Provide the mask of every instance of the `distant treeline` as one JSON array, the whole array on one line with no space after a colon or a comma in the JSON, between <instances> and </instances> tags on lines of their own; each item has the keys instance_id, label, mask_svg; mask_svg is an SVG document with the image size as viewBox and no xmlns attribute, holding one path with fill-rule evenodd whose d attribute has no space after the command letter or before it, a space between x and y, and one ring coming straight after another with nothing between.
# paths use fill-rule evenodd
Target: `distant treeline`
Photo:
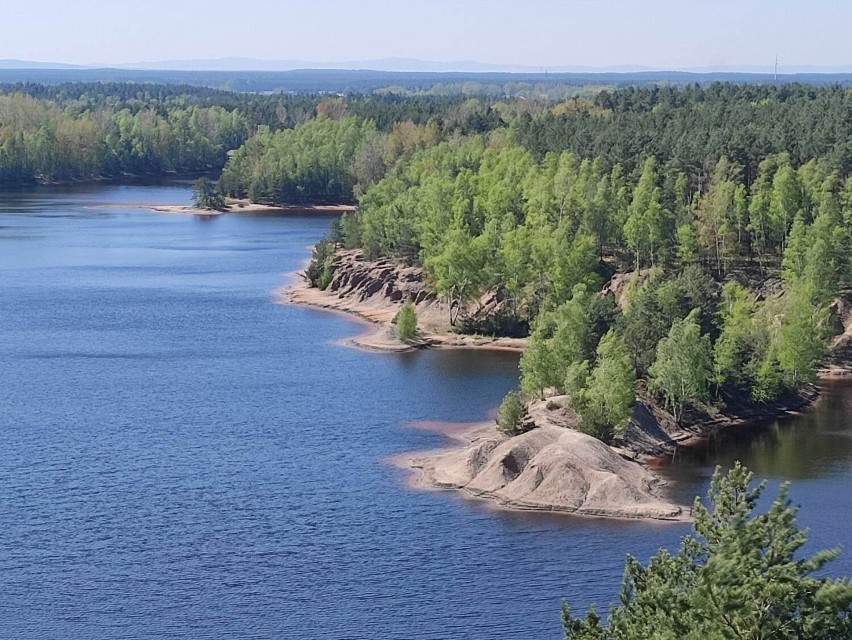
<instances>
[{"instance_id":1,"label":"distant treeline","mask_svg":"<svg viewBox=\"0 0 852 640\"><path fill-rule=\"evenodd\" d=\"M217 88L235 92L254 93L282 92L304 94L326 93L342 94L369 93L390 88L411 93L461 94L470 96L511 97L535 98L544 95L554 99L570 97L578 88L589 86L606 86L614 89L629 86L650 86L662 84L681 86L697 84L704 86L721 82L744 84L775 84L773 74L720 72L702 73L663 71L612 73L552 73L543 69L538 73L474 72L396 72L365 70L303 69L286 71L198 71L176 70L88 69L0 69L0 83L30 82L44 84L111 82L143 84L178 84ZM852 84L852 74L835 74L813 73L781 76L781 83L800 82L815 86Z\"/></svg>"},{"instance_id":2,"label":"distant treeline","mask_svg":"<svg viewBox=\"0 0 852 640\"><path fill-rule=\"evenodd\" d=\"M127 175L160 175L174 173L219 172L224 166L229 152L237 149L256 131L259 140L268 133L293 128L318 116L336 118L345 112L362 122L371 122L376 131L389 131L399 122L422 124L459 118L465 98L421 96L407 99L396 95L356 96L346 100L316 95L251 95L190 86L111 83L78 83L51 85L29 84L0 85L0 185L72 181ZM351 199L352 181L345 179L343 190L335 186L324 198ZM478 130L498 124L474 120L462 124L466 130ZM260 199L277 198L279 193L266 189L257 192ZM309 187L305 193L313 194L317 190Z\"/></svg>"},{"instance_id":3,"label":"distant treeline","mask_svg":"<svg viewBox=\"0 0 852 640\"><path fill-rule=\"evenodd\" d=\"M704 88L693 86L680 89L670 87L628 88L617 91L601 91L591 102L578 101L574 108L561 111L552 110L537 117L525 115L511 123L513 138L540 159L548 152L571 151L583 157L602 157L610 166L618 163L631 172L645 157L654 156L662 164L686 173L696 182L705 180L722 156L741 166L747 186L756 178L760 161L770 154L786 152L797 167L814 158L821 158L845 176L852 170L852 90L839 86L817 87L801 84L785 86L717 84Z\"/></svg>"}]
</instances>

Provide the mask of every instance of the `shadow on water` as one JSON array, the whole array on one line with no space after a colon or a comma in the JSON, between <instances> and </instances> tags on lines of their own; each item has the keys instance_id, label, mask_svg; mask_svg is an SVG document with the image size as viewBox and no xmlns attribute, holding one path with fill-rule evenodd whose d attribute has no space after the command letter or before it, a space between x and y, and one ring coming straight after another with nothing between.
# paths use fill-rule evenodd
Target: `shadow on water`
<instances>
[{"instance_id":1,"label":"shadow on water","mask_svg":"<svg viewBox=\"0 0 852 640\"><path fill-rule=\"evenodd\" d=\"M680 449L671 464L658 471L673 482L680 496L688 500L698 483L704 482L717 464L727 469L739 460L753 471L757 477L798 481L811 481L847 473L852 461L852 380L838 379L823 381L821 397L813 406L801 414L780 420L763 421L719 431L695 446Z\"/></svg>"}]
</instances>

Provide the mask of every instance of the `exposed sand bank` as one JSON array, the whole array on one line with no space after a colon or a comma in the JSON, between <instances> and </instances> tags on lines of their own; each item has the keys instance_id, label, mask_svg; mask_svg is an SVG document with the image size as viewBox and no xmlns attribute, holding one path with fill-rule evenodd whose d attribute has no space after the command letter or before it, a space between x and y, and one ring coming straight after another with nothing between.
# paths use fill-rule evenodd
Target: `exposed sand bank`
<instances>
[{"instance_id":1,"label":"exposed sand bank","mask_svg":"<svg viewBox=\"0 0 852 640\"><path fill-rule=\"evenodd\" d=\"M498 432L493 422L474 425L462 434L451 434L458 446L439 451L405 454L392 457L391 463L414 471L413 487L460 490L469 495L491 501L504 508L568 513L577 515L626 519L648 519L683 521L689 519L687 507L667 501L663 495L664 481L636 461L625 459L616 450L596 439L570 428L577 423L568 412L547 409L565 397L532 403L528 419L537 426L524 434L510 438Z\"/></svg>"},{"instance_id":2,"label":"exposed sand bank","mask_svg":"<svg viewBox=\"0 0 852 640\"><path fill-rule=\"evenodd\" d=\"M223 209L201 209L191 206L167 205L148 205L147 208L157 212L182 214L208 217L234 213L249 214L284 214L301 215L318 214L347 213L355 211L356 207L349 205L287 205L275 206L252 203L247 200L229 200Z\"/></svg>"}]
</instances>

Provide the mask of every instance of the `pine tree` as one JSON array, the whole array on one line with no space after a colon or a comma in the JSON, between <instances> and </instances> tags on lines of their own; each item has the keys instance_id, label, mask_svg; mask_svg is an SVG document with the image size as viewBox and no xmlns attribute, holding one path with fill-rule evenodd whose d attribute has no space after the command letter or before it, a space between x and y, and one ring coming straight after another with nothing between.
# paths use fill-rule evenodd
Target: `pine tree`
<instances>
[{"instance_id":1,"label":"pine tree","mask_svg":"<svg viewBox=\"0 0 852 640\"><path fill-rule=\"evenodd\" d=\"M563 605L562 617L565 640L663 639L726 640L733 638L787 640L813 639L844 640L852 637L852 581L814 576L839 554L839 549L818 552L811 556L801 556L808 534L796 526L797 509L789 505L788 486L783 484L778 496L764 513L754 513L766 483L752 486L753 475L738 463L726 476L717 467L709 491L709 508L696 498L692 534L684 538L675 555L661 549L644 567L635 558L627 557L620 604L611 608L606 626L593 608L584 619L573 618L567 605Z\"/></svg>"}]
</instances>

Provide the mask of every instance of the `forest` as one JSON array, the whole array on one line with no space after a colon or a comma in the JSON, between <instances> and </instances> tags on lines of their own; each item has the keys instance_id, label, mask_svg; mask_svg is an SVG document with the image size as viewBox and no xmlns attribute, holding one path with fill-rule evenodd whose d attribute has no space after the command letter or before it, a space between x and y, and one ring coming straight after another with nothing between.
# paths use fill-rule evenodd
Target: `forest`
<instances>
[{"instance_id":1,"label":"forest","mask_svg":"<svg viewBox=\"0 0 852 640\"><path fill-rule=\"evenodd\" d=\"M287 131L318 117L337 118L343 108L360 123L374 122L379 130L389 130L396 122L424 123L450 115L464 104L465 98L432 96L404 98L393 94L374 96L353 96L344 103L342 99L320 95L276 94L249 94L183 85L169 85L91 82L48 85L28 83L0 85L0 187L39 183L57 183L138 176L155 176L203 174L219 175L230 153L237 150L252 136L261 139L265 132ZM344 179L344 192L332 191L335 198L351 193L351 185Z\"/></svg>"},{"instance_id":2,"label":"forest","mask_svg":"<svg viewBox=\"0 0 852 640\"><path fill-rule=\"evenodd\" d=\"M449 303L457 331L530 336L521 364L521 389L528 398L552 389L570 395L587 431L607 441L618 436L629 418L637 390L656 398L678 419L695 403L769 403L813 381L828 340L839 331L828 307L849 282L852 205L849 137L851 97L844 88L719 86L702 89L632 89L600 93L594 100L574 99L542 109L520 108L511 102L474 106L455 125L399 123L388 133L361 128L361 146L341 145L338 170L350 166L349 180L360 207L356 215L343 218L336 240L348 247L361 247L369 259L387 255L423 267L433 288ZM286 158L273 141L258 140L254 163L228 164L222 182L233 191L235 168L248 185L277 170L290 179L300 174L274 165L274 158ZM487 326L465 322L488 291L495 291L503 304ZM332 130L355 126L347 115L306 125ZM616 275L622 286L603 295L600 291ZM503 124L492 125L493 113Z\"/></svg>"},{"instance_id":3,"label":"forest","mask_svg":"<svg viewBox=\"0 0 852 640\"><path fill-rule=\"evenodd\" d=\"M0 183L9 185L142 175L220 173L218 195L273 204L358 202L358 214L343 217L332 242L363 250L367 258L390 257L422 267L432 288L449 303L451 324L460 332L530 337L522 362L521 389L526 398L554 390L570 394L588 432L608 440L620 434L637 391L657 398L679 419L692 404L706 402L771 402L813 380L829 339L839 330L828 306L849 283L852 203L852 92L840 86L774 85L645 86L595 90L562 100L384 92L346 95L243 94L189 86L79 83L0 85ZM484 320L473 313L486 292L497 293L499 312ZM321 250L315 283L328 282L329 251Z\"/></svg>"}]
</instances>

